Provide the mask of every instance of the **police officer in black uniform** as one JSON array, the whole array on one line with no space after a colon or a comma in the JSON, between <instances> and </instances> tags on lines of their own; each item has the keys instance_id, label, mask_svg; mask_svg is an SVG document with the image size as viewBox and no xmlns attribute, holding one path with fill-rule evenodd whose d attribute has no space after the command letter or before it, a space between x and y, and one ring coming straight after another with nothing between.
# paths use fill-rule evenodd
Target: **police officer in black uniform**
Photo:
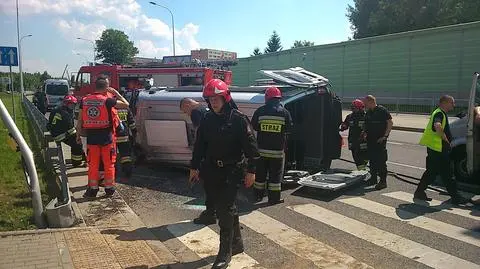
<instances>
[{"instance_id":1,"label":"police officer in black uniform","mask_svg":"<svg viewBox=\"0 0 480 269\"><path fill-rule=\"evenodd\" d=\"M74 108L77 103L77 99L71 95L66 95L63 100L62 105L56 108L50 113L49 118L47 125L47 130L49 130L55 142L63 142L71 147L71 155L72 165L75 167L82 165L82 161L86 158L81 144L77 143L76 138L76 129L74 123Z\"/></svg>"},{"instance_id":2,"label":"police officer in black uniform","mask_svg":"<svg viewBox=\"0 0 480 269\"><path fill-rule=\"evenodd\" d=\"M363 101L356 99L352 103L351 107L352 113L348 114L345 119L341 126L340 131L343 131L349 129L348 140L348 146L352 153L353 158L358 170L365 170L368 162L367 143L364 138L365 124L365 116L366 114L364 109L365 107Z\"/></svg>"},{"instance_id":3,"label":"police officer in black uniform","mask_svg":"<svg viewBox=\"0 0 480 269\"><path fill-rule=\"evenodd\" d=\"M184 113L189 116L192 122L193 129L189 129L191 132L192 142L193 144L196 138L196 133L201 123L205 117L209 109L205 106L194 100L190 98L183 98L180 102L180 110ZM212 199L207 195L212 192L205 190L205 203L206 209L196 218L192 221L196 224L202 224L206 225L215 224L216 222L215 206ZM204 188L211 186L208 184L203 184Z\"/></svg>"},{"instance_id":4,"label":"police officer in black uniform","mask_svg":"<svg viewBox=\"0 0 480 269\"><path fill-rule=\"evenodd\" d=\"M285 157L286 134L290 132L293 126L291 115L283 106L280 102L282 95L280 90L275 87L268 87L265 93L265 105L256 110L252 118L252 126L257 131L258 145L259 151L261 158L257 165L256 180L254 184L254 194L256 202L260 201L264 198L267 181L268 174L268 201L271 205L283 202L281 198L281 182L283 178Z\"/></svg>"},{"instance_id":5,"label":"police officer in black uniform","mask_svg":"<svg viewBox=\"0 0 480 269\"><path fill-rule=\"evenodd\" d=\"M246 187L250 187L255 182L255 165L259 158L256 140L247 116L238 111L236 106L231 97L229 88L224 82L218 79L211 79L204 88L203 95L206 99L210 109L198 130L193 153L189 181L193 182L198 181L200 177L205 180L205 184L210 185L204 189L213 191L207 195L213 200L219 221L220 231L220 242L219 251L212 268L217 269L223 269L227 267L233 255L243 252L243 244L240 232L239 220L235 202L238 189L243 179ZM199 175L200 164L202 167L201 174Z\"/></svg>"},{"instance_id":6,"label":"police officer in black uniform","mask_svg":"<svg viewBox=\"0 0 480 269\"><path fill-rule=\"evenodd\" d=\"M371 185L375 185L375 189L380 190L386 188L387 184L386 180L387 176L387 165L386 163L388 158L386 146L387 139L391 131L393 124L392 117L386 108L377 104L375 96L369 95L364 98L363 101L367 110L366 117L366 135L369 160L370 160L370 169L371 177L366 184ZM377 184L377 176L381 177L380 180Z\"/></svg>"}]
</instances>

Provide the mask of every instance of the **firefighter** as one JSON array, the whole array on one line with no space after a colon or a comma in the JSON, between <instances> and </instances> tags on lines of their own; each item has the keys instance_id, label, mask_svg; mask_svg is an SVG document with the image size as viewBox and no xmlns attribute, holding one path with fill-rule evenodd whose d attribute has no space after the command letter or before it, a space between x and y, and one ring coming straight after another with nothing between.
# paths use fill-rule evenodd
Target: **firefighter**
<instances>
[{"instance_id":1,"label":"firefighter","mask_svg":"<svg viewBox=\"0 0 480 269\"><path fill-rule=\"evenodd\" d=\"M56 108L50 113L49 118L47 125L47 131L48 129L56 142L63 142L71 147L71 155L72 165L75 167L81 166L83 161L85 157L83 149L81 143L77 143L76 138L76 131L74 123L74 108L77 102L77 100L74 96L70 95L66 95L63 100L62 105Z\"/></svg>"},{"instance_id":2,"label":"firefighter","mask_svg":"<svg viewBox=\"0 0 480 269\"><path fill-rule=\"evenodd\" d=\"M245 187L250 187L255 182L255 165L260 157L258 151L255 137L247 116L239 112L231 97L229 88L224 82L218 79L211 79L204 88L203 96L206 100L210 110L206 115L198 130L193 152L189 179L190 183L197 182L201 176L209 186L204 189L213 191L209 196L213 201L219 221L220 231L220 243L218 253L212 268L217 269L227 268L232 256L243 252L243 243L240 231L239 219L235 202L238 189L243 179ZM199 176L199 169L202 164L202 170Z\"/></svg>"},{"instance_id":3,"label":"firefighter","mask_svg":"<svg viewBox=\"0 0 480 269\"><path fill-rule=\"evenodd\" d=\"M189 116L192 122L194 128L193 132L194 142L196 138L196 133L204 118L209 109L205 106L194 100L190 98L183 98L180 102L180 110L184 113ZM196 224L202 224L206 225L215 224L216 222L215 205L213 204L213 200L209 198L210 190L205 190L205 203L206 209L196 218L192 221ZM203 184L204 189L211 186L211 184Z\"/></svg>"},{"instance_id":4,"label":"firefighter","mask_svg":"<svg viewBox=\"0 0 480 269\"><path fill-rule=\"evenodd\" d=\"M363 99L367 111L365 117L365 129L367 144L367 150L370 163L370 170L371 178L367 181L367 185L375 185L375 190L380 190L386 188L387 184L386 180L387 176L387 163L388 156L386 144L393 125L392 117L386 108L376 103L376 97L369 95ZM378 177L380 177L380 181L377 183Z\"/></svg>"},{"instance_id":5,"label":"firefighter","mask_svg":"<svg viewBox=\"0 0 480 269\"><path fill-rule=\"evenodd\" d=\"M450 130L447 113L453 109L455 104L454 97L447 95L445 95L440 98L439 107L434 110L426 127L419 143L427 147L426 168L414 194L414 198L427 201L433 200L424 193L430 183L431 184L439 174L446 187L447 191L451 197L452 204L461 204L469 202L470 200L463 197L458 193L456 183L452 176L450 157L451 143L452 136Z\"/></svg>"},{"instance_id":6,"label":"firefighter","mask_svg":"<svg viewBox=\"0 0 480 269\"><path fill-rule=\"evenodd\" d=\"M252 118L252 126L257 131L257 135L259 152L261 157L257 165L256 180L254 184L254 194L256 202L260 202L265 195L265 191L267 183L267 175L268 177L268 203L272 205L283 202L281 198L281 182L283 178L285 157L286 134L290 132L293 126L291 116L288 110L286 110L280 102L282 95L280 90L275 87L268 87L265 92L265 105L256 110Z\"/></svg>"},{"instance_id":7,"label":"firefighter","mask_svg":"<svg viewBox=\"0 0 480 269\"><path fill-rule=\"evenodd\" d=\"M115 139L115 129L119 124L116 108L128 108L129 102L114 89L109 86L109 82L106 76L100 75L95 82L95 92L84 97L80 105L80 111L77 123L77 141L81 141L80 135L85 129L87 136L87 154L89 167L88 172L88 187L83 197L96 197L99 187L99 167L100 161L103 162L105 173L105 192L107 196L114 195L116 150Z\"/></svg>"},{"instance_id":8,"label":"firefighter","mask_svg":"<svg viewBox=\"0 0 480 269\"><path fill-rule=\"evenodd\" d=\"M366 114L364 109L365 107L364 103L359 99L355 99L352 103L351 107L352 113L348 114L345 119L343 123L341 124L340 131L344 131L349 129L348 142L349 150L351 150L353 158L357 167L357 170L365 170L368 162L367 143L364 138L365 124L365 116Z\"/></svg>"},{"instance_id":9,"label":"firefighter","mask_svg":"<svg viewBox=\"0 0 480 269\"><path fill-rule=\"evenodd\" d=\"M37 107L39 111L43 114L47 113L46 112L47 103L46 94L41 90L37 90L39 91L35 92L33 100L34 103Z\"/></svg>"},{"instance_id":10,"label":"firefighter","mask_svg":"<svg viewBox=\"0 0 480 269\"><path fill-rule=\"evenodd\" d=\"M116 130L116 140L118 152L120 156L120 163L122 171L126 177L126 178L130 178L132 173L132 144L135 140L136 134L137 133L135 121L132 113L129 107L122 109L117 109L119 119L120 123ZM120 92L123 97L125 93Z\"/></svg>"}]
</instances>

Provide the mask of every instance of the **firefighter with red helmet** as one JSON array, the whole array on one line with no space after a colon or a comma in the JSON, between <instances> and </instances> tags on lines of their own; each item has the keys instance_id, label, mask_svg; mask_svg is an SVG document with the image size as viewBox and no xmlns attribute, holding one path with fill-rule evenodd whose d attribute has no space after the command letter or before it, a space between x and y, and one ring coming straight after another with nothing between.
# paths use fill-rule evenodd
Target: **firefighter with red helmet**
<instances>
[{"instance_id":1,"label":"firefighter with red helmet","mask_svg":"<svg viewBox=\"0 0 480 269\"><path fill-rule=\"evenodd\" d=\"M99 168L100 162L103 162L105 173L104 177L105 192L107 196L113 195L115 191L115 168L116 154L115 129L119 123L116 108L128 108L129 102L114 89L109 86L109 82L107 77L102 75L97 78L95 82L95 92L84 97L80 105L80 110L77 123L77 141L81 141L79 133L86 131L87 137L87 154L89 167L88 172L88 187L83 197L96 197L99 187Z\"/></svg>"},{"instance_id":2,"label":"firefighter with red helmet","mask_svg":"<svg viewBox=\"0 0 480 269\"><path fill-rule=\"evenodd\" d=\"M256 110L252 118L252 126L257 132L258 147L261 158L257 166L256 180L254 184L254 194L256 202L260 202L264 198L267 187L267 175L268 177L268 200L269 204L275 204L283 202L281 198L281 182L283 178L285 155L286 135L291 131L293 124L291 116L288 110L284 108L280 101L282 97L281 91L276 87L268 87L265 92L265 104Z\"/></svg>"},{"instance_id":3,"label":"firefighter with red helmet","mask_svg":"<svg viewBox=\"0 0 480 269\"><path fill-rule=\"evenodd\" d=\"M235 202L238 189L243 179L245 187L251 187L255 180L255 173L256 163L260 157L258 151L255 137L247 116L240 112L233 101L226 83L218 79L211 79L203 89L203 96L210 108L198 129L192 157L189 181L196 182L201 177L206 185L205 190L212 192L207 195L214 203L220 227L220 242L219 251L212 268L216 269L227 268L232 256L243 252L243 243L240 231L239 219ZM199 171L201 165L201 174Z\"/></svg>"},{"instance_id":4,"label":"firefighter with red helmet","mask_svg":"<svg viewBox=\"0 0 480 269\"><path fill-rule=\"evenodd\" d=\"M81 143L77 143L76 138L76 130L74 124L74 108L77 103L77 99L71 95L66 95L62 101L62 105L56 108L50 113L49 118L47 125L47 130L49 130L55 142L61 143L62 142L70 146L71 148L71 155L72 165L75 167L81 166L85 156Z\"/></svg>"},{"instance_id":5,"label":"firefighter with red helmet","mask_svg":"<svg viewBox=\"0 0 480 269\"><path fill-rule=\"evenodd\" d=\"M345 119L342 123L340 127L340 131L344 131L349 129L348 140L348 145L358 170L365 170L368 162L367 143L364 138L365 124L365 106L362 100L356 98L351 105L351 109L352 113L348 114Z\"/></svg>"}]
</instances>

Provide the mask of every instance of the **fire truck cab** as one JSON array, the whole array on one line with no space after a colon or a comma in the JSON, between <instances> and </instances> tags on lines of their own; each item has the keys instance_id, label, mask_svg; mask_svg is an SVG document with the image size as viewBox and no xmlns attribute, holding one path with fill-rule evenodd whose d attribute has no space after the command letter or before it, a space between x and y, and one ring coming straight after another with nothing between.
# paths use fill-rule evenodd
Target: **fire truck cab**
<instances>
[{"instance_id":1,"label":"fire truck cab","mask_svg":"<svg viewBox=\"0 0 480 269\"><path fill-rule=\"evenodd\" d=\"M232 75L231 71L216 69L205 67L186 67L169 65L154 67L133 67L118 65L101 64L92 66L81 66L76 77L72 77L72 85L75 85L74 96L81 97L94 91L94 82L98 76L105 75L109 77L110 81L110 86L118 90L123 88L127 89L130 85L128 84L133 84L136 89L144 87L139 85L142 80L148 79L153 81L153 86L164 87L176 87L198 85L202 86L213 78L218 78L223 80L230 85L232 80Z\"/></svg>"}]
</instances>

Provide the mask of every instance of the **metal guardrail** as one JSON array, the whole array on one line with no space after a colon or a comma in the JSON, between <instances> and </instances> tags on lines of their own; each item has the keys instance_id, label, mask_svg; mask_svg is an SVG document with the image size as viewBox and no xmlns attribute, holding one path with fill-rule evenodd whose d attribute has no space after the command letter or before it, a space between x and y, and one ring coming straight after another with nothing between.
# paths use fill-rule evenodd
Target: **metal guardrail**
<instances>
[{"instance_id":1,"label":"metal guardrail","mask_svg":"<svg viewBox=\"0 0 480 269\"><path fill-rule=\"evenodd\" d=\"M390 112L397 113L427 114L430 114L438 105L438 97L434 98L418 98L386 97L376 96L377 103L386 107ZM468 110L468 99L455 99L456 105L454 110L450 114L454 115L460 112ZM349 110L351 102L360 97L342 97L343 108Z\"/></svg>"},{"instance_id":2,"label":"metal guardrail","mask_svg":"<svg viewBox=\"0 0 480 269\"><path fill-rule=\"evenodd\" d=\"M31 122L34 130L34 134L36 139L39 144L43 149L48 147L49 141L46 136L47 132L47 128L46 128L48 121L45 116L37 108L26 96L23 96L23 104L27 111L27 115ZM61 197L57 197L58 201L59 201L58 205L65 204L70 201L70 197L68 187L68 178L66 172L66 167L62 148L61 143L56 143L58 160L59 160L60 179Z\"/></svg>"},{"instance_id":3,"label":"metal guardrail","mask_svg":"<svg viewBox=\"0 0 480 269\"><path fill-rule=\"evenodd\" d=\"M6 126L18 145L22 155L24 163L28 171L27 171L29 178L29 185L32 196L32 200L34 215L35 222L38 228L45 228L45 221L43 217L43 207L38 177L35 164L34 157L33 153L24 139L21 133L11 117L8 111L2 101L0 99L0 112L2 119Z\"/></svg>"}]
</instances>

